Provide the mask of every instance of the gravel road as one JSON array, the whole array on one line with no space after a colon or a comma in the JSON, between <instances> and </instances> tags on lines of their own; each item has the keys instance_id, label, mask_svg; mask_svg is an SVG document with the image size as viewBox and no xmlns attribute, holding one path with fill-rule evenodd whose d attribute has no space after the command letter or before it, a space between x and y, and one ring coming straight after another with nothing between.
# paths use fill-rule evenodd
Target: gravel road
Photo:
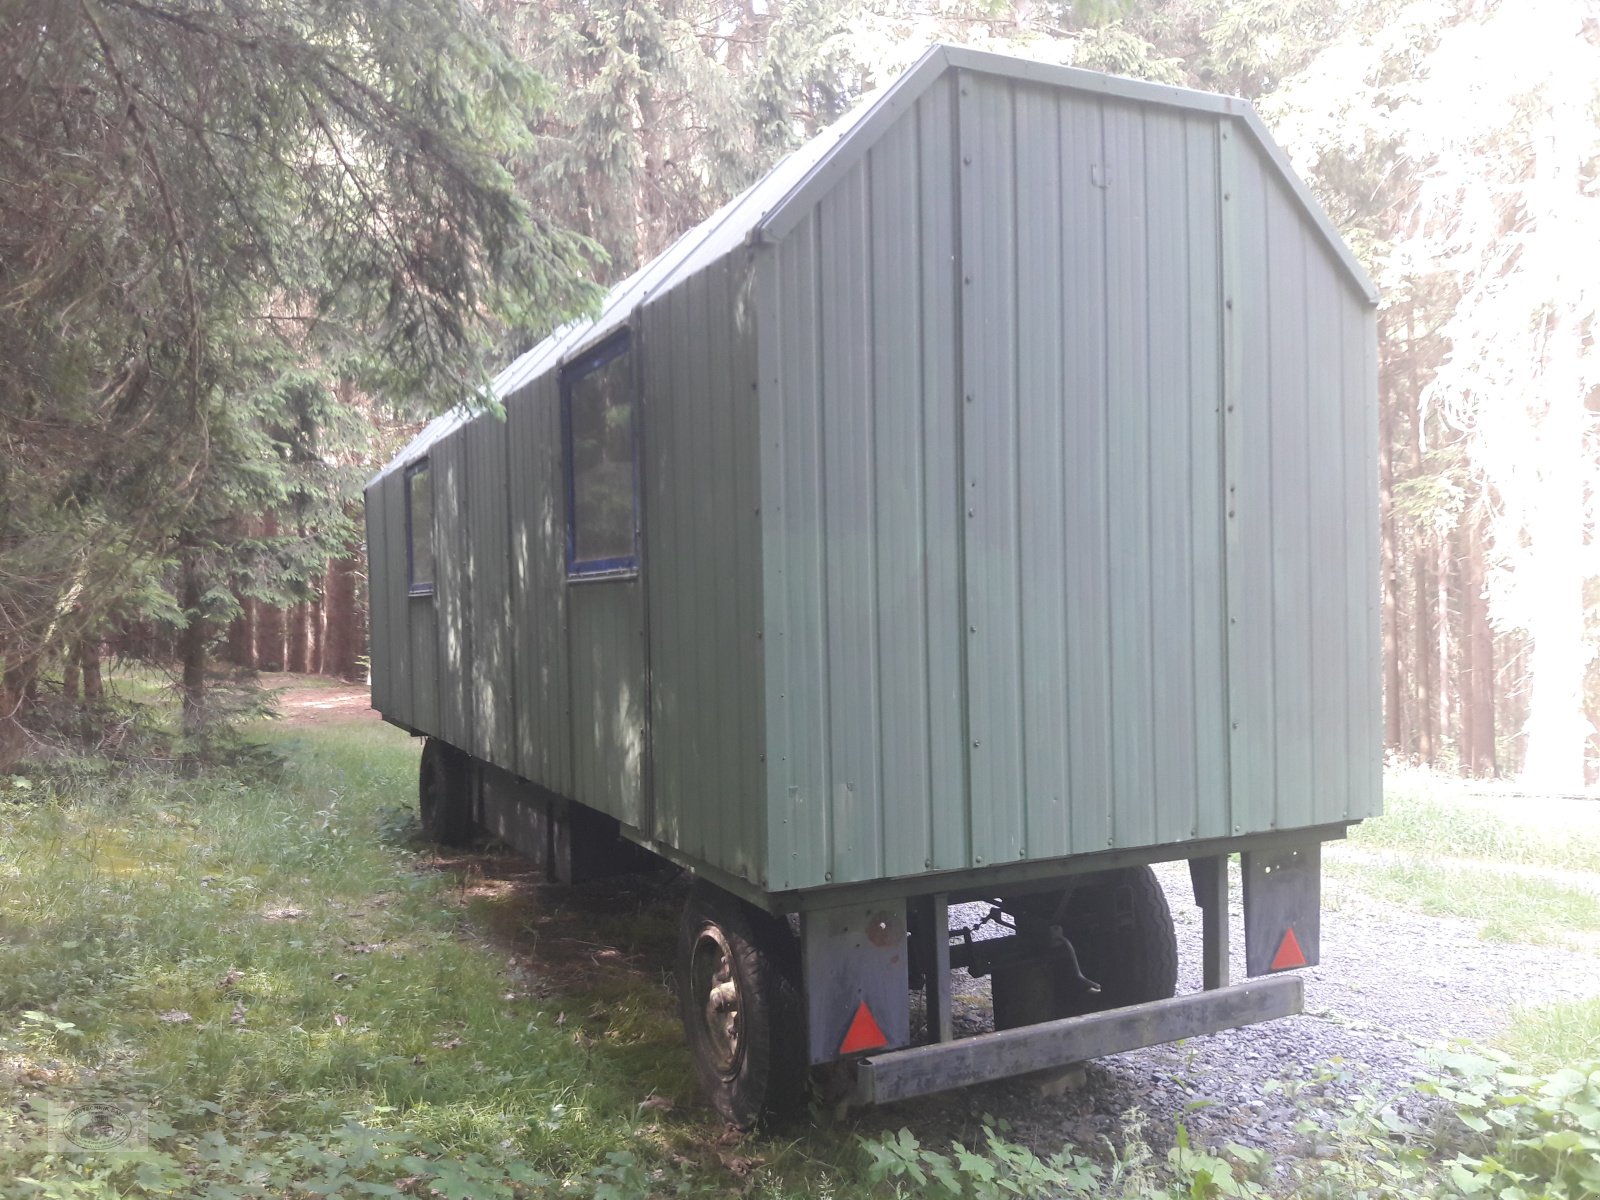
<instances>
[{"instance_id":1,"label":"gravel road","mask_svg":"<svg viewBox=\"0 0 1600 1200\"><path fill-rule=\"evenodd\" d=\"M1325 880L1321 965L1306 970L1306 1008L1301 1016L1106 1058L1087 1065L1077 1086L1022 1080L894 1105L861 1117L868 1129L908 1126L926 1141L953 1136L971 1142L979 1115L987 1113L1011 1123L1012 1137L1048 1154L1068 1142L1087 1147L1118 1136L1126 1113L1137 1106L1147 1117L1146 1135L1157 1148L1169 1143L1175 1121L1182 1120L1197 1146L1232 1142L1291 1152L1311 1149L1292 1128L1298 1116L1281 1092L1263 1091L1271 1080L1309 1080L1334 1063L1341 1076L1321 1085L1331 1096L1353 1095L1368 1087L1392 1093L1425 1069L1420 1052L1459 1039L1489 1039L1505 1027L1513 1007L1600 994L1600 957L1560 946L1512 944L1482 940L1473 921L1421 916L1395 909L1340 886L1335 875ZM1200 913L1192 903L1187 867L1180 863L1157 867L1173 912L1180 948L1179 992L1200 989ZM972 983L957 1000L957 1014L970 1032L987 1025L987 983ZM1244 979L1242 910L1237 867L1233 879L1233 979Z\"/></svg>"}]
</instances>

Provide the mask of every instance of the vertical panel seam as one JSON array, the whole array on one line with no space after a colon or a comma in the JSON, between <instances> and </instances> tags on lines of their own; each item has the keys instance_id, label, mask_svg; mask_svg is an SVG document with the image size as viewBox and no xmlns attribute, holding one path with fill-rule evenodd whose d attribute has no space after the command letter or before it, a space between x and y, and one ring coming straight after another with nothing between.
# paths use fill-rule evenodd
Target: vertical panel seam
<instances>
[{"instance_id":1,"label":"vertical panel seam","mask_svg":"<svg viewBox=\"0 0 1600 1200\"><path fill-rule=\"evenodd\" d=\"M1027 684L1029 671L1024 638L1024 589L1022 561L1027 549L1023 541L1022 517L1021 388L1020 358L1022 353L1020 334L1023 297L1019 256L1021 232L1018 177L1017 84L1007 84L1006 93L1010 125L1010 153L1004 169L1010 174L1010 240L1012 303L1009 353L1007 367L1013 429L1010 450L1012 461L1011 525L1014 531L1016 551L1012 565L1015 611L1013 637L1018 667L1014 683L1018 762L1017 778L1022 794L1016 799L1020 812L1020 842L1017 857L1025 857L1032 842L1026 765L1028 760ZM1011 857L1011 847L1006 847L1007 857Z\"/></svg>"}]
</instances>

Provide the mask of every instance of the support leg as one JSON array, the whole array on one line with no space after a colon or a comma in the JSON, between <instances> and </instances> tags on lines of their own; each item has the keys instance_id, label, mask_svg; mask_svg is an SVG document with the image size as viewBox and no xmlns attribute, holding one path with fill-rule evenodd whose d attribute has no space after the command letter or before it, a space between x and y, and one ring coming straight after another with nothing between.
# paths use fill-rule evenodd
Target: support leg
<instances>
[{"instance_id":1,"label":"support leg","mask_svg":"<svg viewBox=\"0 0 1600 1200\"><path fill-rule=\"evenodd\" d=\"M1202 951L1203 985L1207 991L1229 986L1229 953L1228 855L1189 859L1196 905L1202 909L1203 947Z\"/></svg>"},{"instance_id":2,"label":"support leg","mask_svg":"<svg viewBox=\"0 0 1600 1200\"><path fill-rule=\"evenodd\" d=\"M940 894L915 898L911 902L917 913L918 936L924 941L919 948L919 958L925 965L925 987L928 1041L941 1044L954 1039L951 1007L949 925L947 896Z\"/></svg>"}]
</instances>

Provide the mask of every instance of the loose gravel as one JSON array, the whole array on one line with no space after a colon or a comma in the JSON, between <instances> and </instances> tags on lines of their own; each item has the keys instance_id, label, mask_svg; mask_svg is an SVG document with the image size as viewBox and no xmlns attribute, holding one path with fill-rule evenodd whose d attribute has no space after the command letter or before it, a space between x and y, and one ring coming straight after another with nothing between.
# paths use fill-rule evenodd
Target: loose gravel
<instances>
[{"instance_id":1,"label":"loose gravel","mask_svg":"<svg viewBox=\"0 0 1600 1200\"><path fill-rule=\"evenodd\" d=\"M1335 1101L1371 1090L1396 1095L1427 1068L1424 1052L1459 1042L1487 1041L1505 1029L1513 1008L1600 994L1600 957L1564 946L1513 944L1483 940L1474 921L1422 916L1385 905L1339 885L1336 872L1325 878L1320 965L1304 970L1307 1004L1300 1016L1105 1058L1086 1065L1076 1079L1064 1074L1007 1082L894 1105L860 1116L864 1132L909 1126L926 1142L951 1137L973 1144L982 1115L1009 1123L1009 1136L1046 1155L1069 1143L1082 1147L1121 1143L1132 1110L1143 1114L1145 1137L1158 1149L1169 1143L1180 1120L1196 1145L1244 1144L1280 1153L1315 1153L1318 1139L1294 1129L1302 1115L1290 1097L1296 1092ZM1200 920L1183 863L1157 867L1174 916L1180 951L1179 993L1200 989ZM957 974L956 1019L962 1033L989 1028L987 984ZM1236 867L1232 884L1232 978L1244 979L1242 904ZM984 915L980 905L953 914L968 924Z\"/></svg>"}]
</instances>

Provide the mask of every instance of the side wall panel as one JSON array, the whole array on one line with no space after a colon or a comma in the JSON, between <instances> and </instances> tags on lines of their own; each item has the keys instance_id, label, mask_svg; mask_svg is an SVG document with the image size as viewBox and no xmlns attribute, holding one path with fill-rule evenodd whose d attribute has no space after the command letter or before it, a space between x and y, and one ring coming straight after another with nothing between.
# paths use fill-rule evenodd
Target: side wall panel
<instances>
[{"instance_id":1,"label":"side wall panel","mask_svg":"<svg viewBox=\"0 0 1600 1200\"><path fill-rule=\"evenodd\" d=\"M760 604L760 513L753 280L749 251L740 250L706 267L645 306L639 317L643 402L646 591L651 652L650 703L653 760L646 830L654 837L737 877L766 883L762 668L765 632Z\"/></svg>"},{"instance_id":2,"label":"side wall panel","mask_svg":"<svg viewBox=\"0 0 1600 1200\"><path fill-rule=\"evenodd\" d=\"M437 442L430 450L435 510L435 594L432 604L437 623L439 735L452 745L472 749L472 669L471 586L466 531L472 516L467 504L466 470L463 430L458 429Z\"/></svg>"},{"instance_id":3,"label":"side wall panel","mask_svg":"<svg viewBox=\"0 0 1600 1200\"><path fill-rule=\"evenodd\" d=\"M543 376L506 401L512 585L511 592L512 653L515 693L516 772L561 794L572 794L571 747L564 571L565 501L562 487L559 413L554 376Z\"/></svg>"},{"instance_id":4,"label":"side wall panel","mask_svg":"<svg viewBox=\"0 0 1600 1200\"><path fill-rule=\"evenodd\" d=\"M370 686L373 707L381 713L398 719L401 714L392 711L391 690L394 668L390 643L390 629L394 564L388 545L388 521L383 501L387 475L369 484L363 493L367 553Z\"/></svg>"},{"instance_id":5,"label":"side wall panel","mask_svg":"<svg viewBox=\"0 0 1600 1200\"><path fill-rule=\"evenodd\" d=\"M472 584L468 608L472 633L472 752L477 758L514 771L517 766L514 727L516 696L512 686L511 587L509 555L510 498L507 485L508 431L506 421L487 413L461 430L467 467L465 478L469 522L464 539Z\"/></svg>"},{"instance_id":6,"label":"side wall panel","mask_svg":"<svg viewBox=\"0 0 1600 1200\"><path fill-rule=\"evenodd\" d=\"M1380 803L1376 616L1376 400L1372 373L1373 317L1312 230L1287 189L1250 151L1224 154L1237 207L1225 225L1235 329L1229 341L1228 466L1230 486L1228 556L1235 824L1246 831L1330 823L1374 814Z\"/></svg>"},{"instance_id":7,"label":"side wall panel","mask_svg":"<svg viewBox=\"0 0 1600 1200\"><path fill-rule=\"evenodd\" d=\"M958 230L955 83L948 78L935 84L799 226L762 260L759 271L762 496L767 656L766 719L771 887L775 890L969 865L973 837L967 796L961 513Z\"/></svg>"}]
</instances>

